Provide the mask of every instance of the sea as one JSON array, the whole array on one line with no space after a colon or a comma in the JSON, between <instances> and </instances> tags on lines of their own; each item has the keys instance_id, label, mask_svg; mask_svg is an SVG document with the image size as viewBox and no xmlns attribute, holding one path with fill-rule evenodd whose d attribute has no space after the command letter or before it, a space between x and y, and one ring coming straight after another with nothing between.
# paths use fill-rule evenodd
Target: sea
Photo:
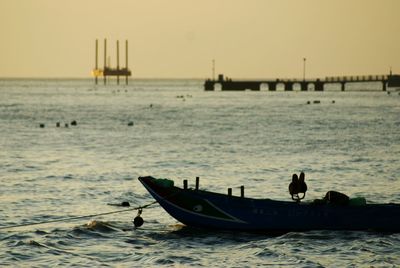
<instances>
[{"instance_id":1,"label":"sea","mask_svg":"<svg viewBox=\"0 0 400 268\"><path fill-rule=\"evenodd\" d=\"M308 190L304 203L323 197L328 190L339 191L351 197L365 197L368 203L400 203L400 94L398 90L382 91L382 84L353 84L345 92L334 86L323 92L307 91L244 91L238 92L216 91L208 92L203 89L204 79L131 79L128 85L117 85L114 79L107 85L95 85L93 79L0 79L0 267L297 267L400 267L400 234L365 231L313 231L278 234L203 230L185 226L170 216L157 204L150 205L154 200L137 179L140 175L171 179L179 187L185 178L193 188L196 177L200 177L200 188L226 194L228 188L233 188L233 195L240 195L240 186L244 186L247 197L290 200L288 189L292 174L304 171ZM143 226L134 229L132 221L137 214L136 210L126 211L126 207L110 206L128 201L132 208L147 206L142 210Z\"/></svg>"}]
</instances>

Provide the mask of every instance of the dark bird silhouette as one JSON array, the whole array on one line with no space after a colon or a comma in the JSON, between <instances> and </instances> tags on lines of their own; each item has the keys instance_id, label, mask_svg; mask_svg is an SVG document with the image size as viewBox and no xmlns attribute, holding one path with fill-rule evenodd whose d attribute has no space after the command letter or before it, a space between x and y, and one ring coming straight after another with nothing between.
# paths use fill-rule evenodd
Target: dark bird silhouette
<instances>
[{"instance_id":1,"label":"dark bird silhouette","mask_svg":"<svg viewBox=\"0 0 400 268\"><path fill-rule=\"evenodd\" d=\"M299 191L299 180L297 174L293 174L292 177L292 181L289 185L289 192L292 198L292 200L299 201L300 199L298 195Z\"/></svg>"},{"instance_id":2,"label":"dark bird silhouette","mask_svg":"<svg viewBox=\"0 0 400 268\"><path fill-rule=\"evenodd\" d=\"M307 188L307 184L305 182L305 176L304 172L301 172L300 175L298 182L298 193L303 193L303 196L299 199L304 199L306 194Z\"/></svg>"}]
</instances>

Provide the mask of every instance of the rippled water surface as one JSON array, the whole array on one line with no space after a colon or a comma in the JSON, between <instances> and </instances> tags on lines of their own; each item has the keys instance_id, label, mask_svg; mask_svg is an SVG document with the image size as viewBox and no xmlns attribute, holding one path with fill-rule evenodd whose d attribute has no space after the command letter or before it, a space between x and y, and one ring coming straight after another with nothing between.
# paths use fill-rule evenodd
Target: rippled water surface
<instances>
[{"instance_id":1,"label":"rippled water surface","mask_svg":"<svg viewBox=\"0 0 400 268\"><path fill-rule=\"evenodd\" d=\"M228 187L233 187L233 194L239 194L239 185L245 185L247 196L286 200L290 198L287 189L292 173L305 171L309 190L307 199L321 198L327 190L337 190L352 196L363 196L371 203L400 202L400 97L398 93L374 92L204 92L200 80L133 80L129 86L94 86L90 80L0 80L0 227L108 212L121 209L106 204L128 201L134 206L144 205L154 201L137 180L138 176L148 175L173 179L178 186L187 178L192 186L196 176L201 176L200 188L225 193ZM150 267L158 266L189 267L193 266L222 267L284 266L291 267L400 267L400 235L387 233L316 231L278 235L207 231L182 226L158 206L154 205L143 210L144 226L133 230L132 220L136 211L52 223L0 230L0 266L21 267L87 266ZM73 120L77 120L77 126L70 126Z\"/></svg>"}]
</instances>

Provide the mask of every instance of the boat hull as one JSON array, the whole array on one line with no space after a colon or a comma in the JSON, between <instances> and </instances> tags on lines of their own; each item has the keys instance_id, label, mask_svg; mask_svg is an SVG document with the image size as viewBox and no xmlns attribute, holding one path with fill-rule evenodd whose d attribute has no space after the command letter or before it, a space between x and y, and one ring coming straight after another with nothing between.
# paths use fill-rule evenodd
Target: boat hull
<instances>
[{"instance_id":1,"label":"boat hull","mask_svg":"<svg viewBox=\"0 0 400 268\"><path fill-rule=\"evenodd\" d=\"M160 205L173 217L185 225L189 226L212 229L279 232L284 231L331 230L368 230L396 232L400 231L400 204L370 204L358 206L343 206L328 204L299 203L264 199L256 199L232 196L200 190L182 189L174 186L166 187L158 185L153 177L139 177L139 180Z\"/></svg>"}]
</instances>

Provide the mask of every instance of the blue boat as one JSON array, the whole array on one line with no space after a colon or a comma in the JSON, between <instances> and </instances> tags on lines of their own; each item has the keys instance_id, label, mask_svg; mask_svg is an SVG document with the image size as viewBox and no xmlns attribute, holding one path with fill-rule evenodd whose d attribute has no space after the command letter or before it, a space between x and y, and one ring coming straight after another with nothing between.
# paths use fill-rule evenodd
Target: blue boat
<instances>
[{"instance_id":1,"label":"blue boat","mask_svg":"<svg viewBox=\"0 0 400 268\"><path fill-rule=\"evenodd\" d=\"M320 230L364 230L394 232L400 232L400 204L336 204L328 202L306 202L280 201L268 199L257 199L240 196L235 196L212 192L198 189L198 181L195 189L188 189L186 180L183 188L175 187L173 181L162 179L157 179L150 176L138 177L139 180L159 204L174 218L187 226L211 229L236 230L255 232L278 232Z\"/></svg>"}]
</instances>

